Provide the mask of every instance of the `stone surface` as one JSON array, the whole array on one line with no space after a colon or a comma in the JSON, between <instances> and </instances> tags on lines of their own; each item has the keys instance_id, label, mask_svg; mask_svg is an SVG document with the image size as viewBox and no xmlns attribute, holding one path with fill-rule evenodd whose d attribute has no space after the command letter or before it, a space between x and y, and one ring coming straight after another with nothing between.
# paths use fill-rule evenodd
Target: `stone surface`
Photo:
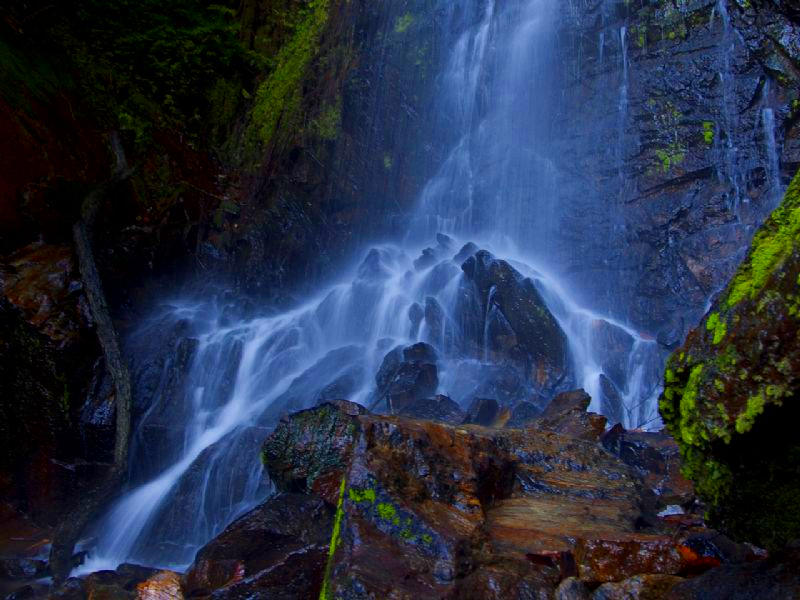
<instances>
[{"instance_id":1,"label":"stone surface","mask_svg":"<svg viewBox=\"0 0 800 600\"><path fill-rule=\"evenodd\" d=\"M376 376L378 404L384 403L390 412L401 412L410 404L435 395L439 383L437 364L438 358L435 350L429 344L419 343L404 348L399 346L386 354Z\"/></svg>"},{"instance_id":2,"label":"stone surface","mask_svg":"<svg viewBox=\"0 0 800 600\"><path fill-rule=\"evenodd\" d=\"M410 417L453 424L459 424L463 422L465 418L465 414L456 402L446 396L438 395L431 398L426 398L414 401L402 408L399 414Z\"/></svg>"},{"instance_id":3,"label":"stone surface","mask_svg":"<svg viewBox=\"0 0 800 600\"><path fill-rule=\"evenodd\" d=\"M698 562L681 547L689 542L687 532L649 526L652 495L639 472L591 440L552 431L533 429L487 428L475 425L453 426L395 416L348 414L329 404L285 418L264 444L264 465L279 488L324 499L330 509L337 507L328 542L334 544L326 563L323 591L331 597L362 597L527 598L551 598L559 581L574 576L594 586L644 573L676 575ZM582 395L575 394L560 401L577 415L587 406Z\"/></svg>"},{"instance_id":4,"label":"stone surface","mask_svg":"<svg viewBox=\"0 0 800 600\"><path fill-rule=\"evenodd\" d=\"M321 585L333 521L333 510L320 498L306 494L279 494L233 523L221 534L198 552L194 563L186 575L186 591L192 597L241 598L257 596L281 599L318 597Z\"/></svg>"},{"instance_id":5,"label":"stone surface","mask_svg":"<svg viewBox=\"0 0 800 600\"><path fill-rule=\"evenodd\" d=\"M603 435L602 442L603 446L639 472L647 485L661 500L663 504L687 505L695 498L692 484L680 472L681 462L678 445L672 437L664 433L633 431L627 431L618 424Z\"/></svg>"},{"instance_id":6,"label":"stone surface","mask_svg":"<svg viewBox=\"0 0 800 600\"><path fill-rule=\"evenodd\" d=\"M464 261L461 268L465 276L456 313L463 315L465 352L483 358L487 357L498 363L509 362L519 369L526 381L545 393L551 392L567 375L568 368L566 336L547 307L532 280L524 277L507 262L496 258L486 250L479 250Z\"/></svg>"},{"instance_id":7,"label":"stone surface","mask_svg":"<svg viewBox=\"0 0 800 600\"><path fill-rule=\"evenodd\" d=\"M664 596L664 600L748 600L754 598L764 598L787 599L800 597L800 553L796 544L766 560L745 564L721 566L695 578L677 584Z\"/></svg>"},{"instance_id":8,"label":"stone surface","mask_svg":"<svg viewBox=\"0 0 800 600\"><path fill-rule=\"evenodd\" d=\"M598 441L605 431L606 421L604 416L586 412L592 398L582 390L568 391L556 396L537 419L531 421L528 427L532 429L551 431L574 437L594 441Z\"/></svg>"},{"instance_id":9,"label":"stone surface","mask_svg":"<svg viewBox=\"0 0 800 600\"><path fill-rule=\"evenodd\" d=\"M694 481L698 493L709 505L712 523L735 538L775 549L800 535L800 447L795 425L799 417L800 363L798 285L800 278L800 172L795 178L782 204L755 236L752 249L727 288L720 294L706 317L669 360L665 374L665 389L660 401L660 411L666 425L679 444L687 475Z\"/></svg>"}]
</instances>

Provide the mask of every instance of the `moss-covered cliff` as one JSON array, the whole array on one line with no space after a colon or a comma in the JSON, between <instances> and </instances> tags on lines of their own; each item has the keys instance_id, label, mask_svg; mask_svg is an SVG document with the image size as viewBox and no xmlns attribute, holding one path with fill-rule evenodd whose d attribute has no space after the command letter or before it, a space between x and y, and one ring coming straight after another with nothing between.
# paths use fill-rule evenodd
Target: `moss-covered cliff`
<instances>
[{"instance_id":1,"label":"moss-covered cliff","mask_svg":"<svg viewBox=\"0 0 800 600\"><path fill-rule=\"evenodd\" d=\"M800 438L796 430L800 409L800 186L800 173L797 173L781 205L755 235L751 249L732 280L700 324L668 362L660 406L662 417L682 448L685 474L695 482L699 493L709 504L711 520L737 537L775 547L800 537Z\"/></svg>"}]
</instances>

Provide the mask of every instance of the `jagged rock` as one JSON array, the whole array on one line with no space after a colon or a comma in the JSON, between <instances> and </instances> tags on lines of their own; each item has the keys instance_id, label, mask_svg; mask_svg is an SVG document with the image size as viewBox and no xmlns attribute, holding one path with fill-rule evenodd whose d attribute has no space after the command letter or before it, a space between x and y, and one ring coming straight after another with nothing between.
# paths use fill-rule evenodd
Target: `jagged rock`
<instances>
[{"instance_id":1,"label":"jagged rock","mask_svg":"<svg viewBox=\"0 0 800 600\"><path fill-rule=\"evenodd\" d=\"M411 322L410 335L411 338L416 338L419 332L420 324L425 316L425 312L419 303L414 302L409 308L408 317Z\"/></svg>"},{"instance_id":2,"label":"jagged rock","mask_svg":"<svg viewBox=\"0 0 800 600\"><path fill-rule=\"evenodd\" d=\"M604 374L600 374L601 412L613 423L623 423L625 419L625 411L624 402L621 393L611 379Z\"/></svg>"},{"instance_id":3,"label":"jagged rock","mask_svg":"<svg viewBox=\"0 0 800 600\"><path fill-rule=\"evenodd\" d=\"M673 438L663 433L635 431L627 431L618 424L603 435L602 444L610 452L621 458L624 462L637 470L642 476L647 486L656 494L663 505L684 505L692 501L694 494L693 486L680 472L681 461L678 446Z\"/></svg>"},{"instance_id":4,"label":"jagged rock","mask_svg":"<svg viewBox=\"0 0 800 600\"><path fill-rule=\"evenodd\" d=\"M687 536L648 529L642 511L649 493L637 472L593 442L548 431L532 429L491 429L469 425L453 426L392 416L348 414L329 404L285 418L264 444L263 461L278 489L320 497L337 510L330 536L334 544L325 568L324 589L334 597L374 595L380 597L532 598L552 596L560 580L574 575L594 585L645 573L677 574L689 566L680 549ZM585 410L586 400L574 394L558 402L574 410Z\"/></svg>"},{"instance_id":5,"label":"jagged rock","mask_svg":"<svg viewBox=\"0 0 800 600\"><path fill-rule=\"evenodd\" d=\"M510 418L506 426L509 427L523 427L541 415L542 411L535 403L527 401L521 401L514 406L511 412Z\"/></svg>"},{"instance_id":6,"label":"jagged rock","mask_svg":"<svg viewBox=\"0 0 800 600\"><path fill-rule=\"evenodd\" d=\"M598 441L605 431L606 420L604 416L586 412L592 399L583 389L558 394L545 409L539 417L530 423L528 427L532 429L551 431L587 440Z\"/></svg>"},{"instance_id":7,"label":"jagged rock","mask_svg":"<svg viewBox=\"0 0 800 600\"><path fill-rule=\"evenodd\" d=\"M438 358L435 350L429 344L419 343L404 348L398 347L387 353L376 376L377 393L380 401L385 402L390 411L397 412L402 411L408 404L434 395L438 386L438 370L436 365Z\"/></svg>"},{"instance_id":8,"label":"jagged rock","mask_svg":"<svg viewBox=\"0 0 800 600\"><path fill-rule=\"evenodd\" d=\"M659 403L662 418L680 446L686 474L694 481L699 496L708 503L711 523L734 538L775 549L800 535L800 444L795 427L800 417L800 343L800 312L797 301L797 284L800 279L800 172L786 193L783 203L756 234L750 252L730 284L716 300L707 316L670 358L665 373L665 388Z\"/></svg>"},{"instance_id":9,"label":"jagged rock","mask_svg":"<svg viewBox=\"0 0 800 600\"><path fill-rule=\"evenodd\" d=\"M765 560L743 564L725 565L708 571L698 577L678 583L664 596L664 600L748 600L754 598L800 598L800 554L797 543Z\"/></svg>"},{"instance_id":10,"label":"jagged rock","mask_svg":"<svg viewBox=\"0 0 800 600\"><path fill-rule=\"evenodd\" d=\"M279 494L233 523L220 535L200 550L186 576L186 591L192 597L241 598L258 596L278 599L317 598L321 587L333 520L333 510L320 498L302 494Z\"/></svg>"},{"instance_id":11,"label":"jagged rock","mask_svg":"<svg viewBox=\"0 0 800 600\"><path fill-rule=\"evenodd\" d=\"M465 275L458 311L466 325L464 332L467 353L483 358L487 354L495 363L510 362L520 369L528 382L543 391L552 390L567 375L567 341L565 335L544 302L531 279L525 278L505 261L497 259L488 252L481 250L465 260L461 268Z\"/></svg>"},{"instance_id":12,"label":"jagged rock","mask_svg":"<svg viewBox=\"0 0 800 600\"><path fill-rule=\"evenodd\" d=\"M491 398L475 398L470 404L463 422L466 424L474 424L486 426L490 426L494 424L498 417L500 411L499 406L496 400Z\"/></svg>"},{"instance_id":13,"label":"jagged rock","mask_svg":"<svg viewBox=\"0 0 800 600\"><path fill-rule=\"evenodd\" d=\"M464 422L465 416L459 405L447 396L438 395L431 398L426 398L414 401L402 408L399 414L410 417L435 421L452 424L459 424Z\"/></svg>"}]
</instances>

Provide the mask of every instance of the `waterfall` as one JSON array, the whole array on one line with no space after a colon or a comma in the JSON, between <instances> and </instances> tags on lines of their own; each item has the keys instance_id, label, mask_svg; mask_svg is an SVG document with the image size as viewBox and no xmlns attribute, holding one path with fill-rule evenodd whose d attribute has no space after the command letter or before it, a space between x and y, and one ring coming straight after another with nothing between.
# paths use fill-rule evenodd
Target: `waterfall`
<instances>
[{"instance_id":1,"label":"waterfall","mask_svg":"<svg viewBox=\"0 0 800 600\"><path fill-rule=\"evenodd\" d=\"M437 110L451 149L420 195L404 239L364 248L334 284L291 310L275 314L244 308L233 298L176 299L160 308L130 339L134 355L148 357L132 368L139 407L129 490L95 523L89 559L79 572L111 568L124 561L181 568L190 563L197 549L271 492L260 473L259 444L282 414L341 397L383 410L375 395L375 376L387 352L401 345L427 341L438 353L440 373L437 391L465 404L509 374L489 350L490 327L503 325L492 307L495 291L491 291L485 306L474 306L462 264L467 255L481 247L508 261L536 289L565 334L569 351L567 374L555 384L542 387L530 375L502 388L508 402L536 398L547 401L559 390L583 386L592 396L592 408L630 427L659 425L656 407L663 353L655 341L624 323L595 311L580 289L567 286L563 270L562 210L556 191L562 165L552 143L559 74L555 19L560 3L549 0L489 0L479 3L464 1L460 9L474 7L477 19L444 46L452 49L440 74ZM619 108L622 128L627 110L627 57L624 27L620 32L624 65ZM453 19L464 17L451 0L442 0L442 13Z\"/></svg>"}]
</instances>

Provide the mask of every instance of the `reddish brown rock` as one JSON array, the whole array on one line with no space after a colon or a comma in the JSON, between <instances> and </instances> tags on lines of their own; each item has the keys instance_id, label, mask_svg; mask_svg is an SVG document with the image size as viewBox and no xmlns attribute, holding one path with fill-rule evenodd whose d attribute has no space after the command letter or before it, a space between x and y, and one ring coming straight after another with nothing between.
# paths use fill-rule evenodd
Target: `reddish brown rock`
<instances>
[{"instance_id":1,"label":"reddish brown rock","mask_svg":"<svg viewBox=\"0 0 800 600\"><path fill-rule=\"evenodd\" d=\"M694 490L692 484L680 472L681 463L678 445L672 437L664 433L636 431L627 431L618 424L603 435L602 444L606 449L622 459L625 463L636 469L642 476L646 484L658 497L661 505L686 505L694 499Z\"/></svg>"},{"instance_id":2,"label":"reddish brown rock","mask_svg":"<svg viewBox=\"0 0 800 600\"><path fill-rule=\"evenodd\" d=\"M182 588L181 575L175 572L163 570L157 573L145 581L140 583L136 587L136 596L137 600L184 600L185 597Z\"/></svg>"},{"instance_id":3,"label":"reddish brown rock","mask_svg":"<svg viewBox=\"0 0 800 600\"><path fill-rule=\"evenodd\" d=\"M199 551L193 565L186 575L186 591L193 597L204 597L213 594L215 598L240 598L252 593L275 599L314 598L318 597L330 537L333 510L318 497L289 493L276 496L231 524L222 534Z\"/></svg>"},{"instance_id":4,"label":"reddish brown rock","mask_svg":"<svg viewBox=\"0 0 800 600\"><path fill-rule=\"evenodd\" d=\"M593 441L599 441L604 432L607 421L602 415L586 412L592 398L582 390L575 390L557 395L537 419L530 422L527 427L531 429L550 431L577 438Z\"/></svg>"},{"instance_id":5,"label":"reddish brown rock","mask_svg":"<svg viewBox=\"0 0 800 600\"><path fill-rule=\"evenodd\" d=\"M640 531L648 491L637 471L592 441L549 431L454 426L389 416L345 414L331 404L294 415L282 422L264 446L265 465L280 487L310 493L320 490L330 507L339 506L331 533L335 545L326 567L325 593L330 597L455 598L550 598L560 580L575 575L594 584L620 580L642 573L679 573L686 567L675 540L670 535ZM585 414L585 400L576 398L566 411Z\"/></svg>"}]
</instances>

